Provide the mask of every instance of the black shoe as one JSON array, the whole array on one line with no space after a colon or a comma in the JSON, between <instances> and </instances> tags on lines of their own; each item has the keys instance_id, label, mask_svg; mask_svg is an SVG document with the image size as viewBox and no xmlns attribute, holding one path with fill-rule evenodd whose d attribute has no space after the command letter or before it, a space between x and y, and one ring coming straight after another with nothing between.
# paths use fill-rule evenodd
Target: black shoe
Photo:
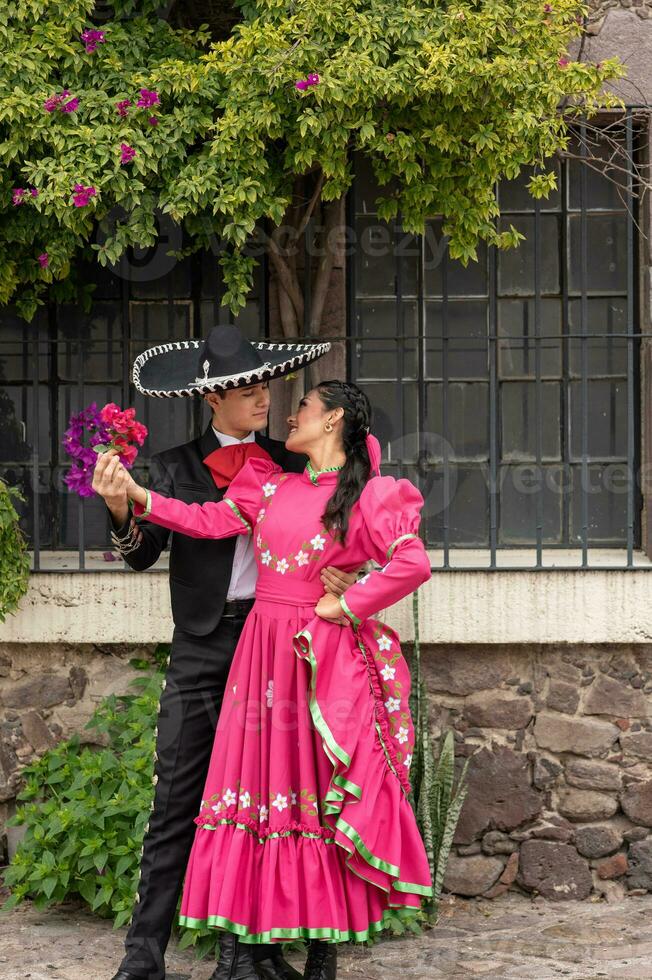
<instances>
[{"instance_id":1,"label":"black shoe","mask_svg":"<svg viewBox=\"0 0 652 980\"><path fill-rule=\"evenodd\" d=\"M310 939L308 955L304 972L304 980L336 980L337 960L337 945L322 940Z\"/></svg>"},{"instance_id":2,"label":"black shoe","mask_svg":"<svg viewBox=\"0 0 652 980\"><path fill-rule=\"evenodd\" d=\"M148 980L148 978L145 978L139 974L134 974L128 971L123 970L119 970L112 978L112 980ZM165 980L162 977L161 980Z\"/></svg>"},{"instance_id":3,"label":"black shoe","mask_svg":"<svg viewBox=\"0 0 652 980\"><path fill-rule=\"evenodd\" d=\"M139 974L138 975L124 970L119 970L112 978L112 980L148 980Z\"/></svg>"},{"instance_id":4,"label":"black shoe","mask_svg":"<svg viewBox=\"0 0 652 980\"><path fill-rule=\"evenodd\" d=\"M221 931L219 939L220 946L217 967L208 980L259 980L255 969L251 946L239 943L237 935L226 931Z\"/></svg>"},{"instance_id":5,"label":"black shoe","mask_svg":"<svg viewBox=\"0 0 652 980\"><path fill-rule=\"evenodd\" d=\"M303 980L303 975L291 966L284 958L281 951L279 950L255 962L255 968L259 978L262 980Z\"/></svg>"}]
</instances>

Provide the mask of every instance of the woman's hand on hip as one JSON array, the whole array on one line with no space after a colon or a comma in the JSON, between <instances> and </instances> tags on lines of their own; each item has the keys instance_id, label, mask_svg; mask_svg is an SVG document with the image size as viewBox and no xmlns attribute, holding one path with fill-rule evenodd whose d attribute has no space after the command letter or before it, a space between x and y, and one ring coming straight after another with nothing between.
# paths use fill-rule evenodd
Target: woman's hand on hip
<instances>
[{"instance_id":1,"label":"woman's hand on hip","mask_svg":"<svg viewBox=\"0 0 652 980\"><path fill-rule=\"evenodd\" d=\"M328 621L336 623L339 625L346 625L348 621L344 615L338 599L329 593L320 598L315 608L315 614Z\"/></svg>"}]
</instances>

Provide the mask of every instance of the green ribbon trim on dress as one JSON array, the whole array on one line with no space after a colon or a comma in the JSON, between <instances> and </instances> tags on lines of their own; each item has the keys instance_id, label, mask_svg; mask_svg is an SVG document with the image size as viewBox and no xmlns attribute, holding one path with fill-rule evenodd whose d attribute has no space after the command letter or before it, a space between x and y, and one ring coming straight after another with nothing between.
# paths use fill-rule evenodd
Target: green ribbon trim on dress
<instances>
[{"instance_id":1,"label":"green ribbon trim on dress","mask_svg":"<svg viewBox=\"0 0 652 980\"><path fill-rule=\"evenodd\" d=\"M215 821L211 824L207 824L197 825L202 829L213 831L218 830L221 825L233 825L236 829L246 831L254 837L260 844L264 844L267 839L276 838L291 836L300 836L310 838L320 839L323 836L319 833L291 830L279 832L273 832L260 836L256 834L254 830L247 825L233 820L229 818L222 818ZM334 844L335 838L323 838L325 843Z\"/></svg>"},{"instance_id":2,"label":"green ribbon trim on dress","mask_svg":"<svg viewBox=\"0 0 652 980\"><path fill-rule=\"evenodd\" d=\"M338 471L343 468L343 464L339 466L327 467L318 471L314 470L310 461L308 461L305 468L310 480L314 485L318 485L318 476L323 473Z\"/></svg>"},{"instance_id":3,"label":"green ribbon trim on dress","mask_svg":"<svg viewBox=\"0 0 652 980\"><path fill-rule=\"evenodd\" d=\"M131 512L135 519L138 520L142 518L146 518L151 512L152 502L150 490L145 487L146 497L146 501L145 508L142 514L136 515L133 515L134 507L135 501L131 498L128 499L128 505Z\"/></svg>"},{"instance_id":4,"label":"green ribbon trim on dress","mask_svg":"<svg viewBox=\"0 0 652 980\"><path fill-rule=\"evenodd\" d=\"M251 526L249 523L243 516L237 506L233 501L226 497L222 499L227 503L234 513L246 527L249 533L253 532Z\"/></svg>"},{"instance_id":5,"label":"green ribbon trim on dress","mask_svg":"<svg viewBox=\"0 0 652 980\"><path fill-rule=\"evenodd\" d=\"M392 913L386 910L381 920L370 922L367 929L362 931L344 930L333 928L290 927L276 927L264 932L252 933L243 925L222 916L212 915L205 918L195 918L179 914L178 925L193 929L205 927L220 927L236 934L241 942L253 944L269 942L274 939L286 940L299 939L319 939L335 942L343 942L351 940L363 942L389 926Z\"/></svg>"},{"instance_id":6,"label":"green ribbon trim on dress","mask_svg":"<svg viewBox=\"0 0 652 980\"><path fill-rule=\"evenodd\" d=\"M399 536L390 546L386 554L387 559L390 559L393 552L396 547L401 541L418 537L418 535L413 533L410 533Z\"/></svg>"},{"instance_id":7,"label":"green ribbon trim on dress","mask_svg":"<svg viewBox=\"0 0 652 980\"><path fill-rule=\"evenodd\" d=\"M330 762L335 766L336 758L342 761L344 756L348 761L344 765L350 766L350 758L343 748L337 744L324 719L316 699L316 687L318 667L312 644L312 636L309 631L304 629L296 635L306 639L308 646L308 656L297 655L310 663L311 671L309 709L315 726L324 740L323 748ZM360 855L373 867L399 879L400 868L374 855L365 844L358 832L345 821L341 815L341 811L344 804L344 796L331 786L326 796L323 809L324 814L339 814L334 828L341 831L352 843ZM398 892L411 892L429 897L433 894L431 886L414 885L397 880L390 885ZM332 778L332 782L352 793L357 799L362 799L362 790L356 785L336 774ZM393 773L397 775L389 757L383 741L380 727L376 719L375 726L387 760ZM368 879L353 869L347 861L347 869L360 878L388 893L387 889L375 882ZM366 660L366 650L358 636L358 643ZM390 907L396 908L406 907L403 905L390 903ZM348 851L341 843L336 840L338 844Z\"/></svg>"},{"instance_id":8,"label":"green ribbon trim on dress","mask_svg":"<svg viewBox=\"0 0 652 980\"><path fill-rule=\"evenodd\" d=\"M360 626L362 621L353 613L346 602L343 594L339 596L339 601L343 611L353 624L355 627Z\"/></svg>"}]
</instances>

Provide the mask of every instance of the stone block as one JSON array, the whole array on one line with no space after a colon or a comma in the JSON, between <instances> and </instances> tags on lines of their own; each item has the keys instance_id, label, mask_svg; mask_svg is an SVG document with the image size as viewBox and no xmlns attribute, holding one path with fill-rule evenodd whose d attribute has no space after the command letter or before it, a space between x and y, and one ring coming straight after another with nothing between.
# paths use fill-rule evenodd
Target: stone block
<instances>
[{"instance_id":1,"label":"stone block","mask_svg":"<svg viewBox=\"0 0 652 980\"><path fill-rule=\"evenodd\" d=\"M586 696L584 704L584 713L594 715L602 715L635 718L644 718L651 714L652 704L642 691L633 688L629 683L603 674L599 676L591 686Z\"/></svg>"},{"instance_id":2,"label":"stone block","mask_svg":"<svg viewBox=\"0 0 652 980\"><path fill-rule=\"evenodd\" d=\"M593 821L607 819L614 815L618 809L618 804L617 800L606 794L591 790L569 788L559 792L558 812L573 822Z\"/></svg>"},{"instance_id":3,"label":"stone block","mask_svg":"<svg viewBox=\"0 0 652 980\"><path fill-rule=\"evenodd\" d=\"M483 894L493 886L503 870L504 864L499 858L482 855L466 857L460 857L451 852L447 865L444 881L445 890L459 895L472 896Z\"/></svg>"},{"instance_id":4,"label":"stone block","mask_svg":"<svg viewBox=\"0 0 652 980\"><path fill-rule=\"evenodd\" d=\"M464 705L464 715L469 724L483 728L495 728L513 730L526 727L532 717L533 707L531 699L523 697L515 697L497 692L487 691L475 694L467 698Z\"/></svg>"},{"instance_id":5,"label":"stone block","mask_svg":"<svg viewBox=\"0 0 652 980\"><path fill-rule=\"evenodd\" d=\"M622 787L622 774L618 767L612 763L595 760L577 758L568 760L566 764L565 775L567 783L578 788L612 791L619 791Z\"/></svg>"},{"instance_id":6,"label":"stone block","mask_svg":"<svg viewBox=\"0 0 652 980\"><path fill-rule=\"evenodd\" d=\"M587 898L592 888L592 877L587 861L579 855L575 848L567 844L535 840L528 840L521 845L519 856L519 870L517 881L524 889L541 895L545 898L557 901L568 900L581 900Z\"/></svg>"},{"instance_id":7,"label":"stone block","mask_svg":"<svg viewBox=\"0 0 652 980\"><path fill-rule=\"evenodd\" d=\"M537 716L534 727L534 738L539 747L555 752L571 752L579 755L598 756L607 752L620 733L617 727L609 722L596 719L571 717L563 714L544 711Z\"/></svg>"},{"instance_id":8,"label":"stone block","mask_svg":"<svg viewBox=\"0 0 652 980\"><path fill-rule=\"evenodd\" d=\"M626 787L620 798L621 805L623 810L633 823L652 828L652 779L639 783L633 783Z\"/></svg>"},{"instance_id":9,"label":"stone block","mask_svg":"<svg viewBox=\"0 0 652 980\"><path fill-rule=\"evenodd\" d=\"M622 845L623 836L617 828L611 824L596 824L576 828L574 836L575 847L582 856L594 859L604 857L613 853Z\"/></svg>"}]
</instances>

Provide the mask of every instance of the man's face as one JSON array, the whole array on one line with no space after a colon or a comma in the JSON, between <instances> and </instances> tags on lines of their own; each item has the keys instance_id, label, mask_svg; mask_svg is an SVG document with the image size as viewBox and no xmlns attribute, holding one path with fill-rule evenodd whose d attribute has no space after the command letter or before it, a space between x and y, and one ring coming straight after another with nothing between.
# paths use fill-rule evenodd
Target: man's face
<instances>
[{"instance_id":1,"label":"man's face","mask_svg":"<svg viewBox=\"0 0 652 980\"><path fill-rule=\"evenodd\" d=\"M206 394L205 399L213 411L213 424L221 431L247 433L251 431L260 431L267 426L270 403L270 395L268 382L264 382L253 385L226 391L224 399L216 393Z\"/></svg>"}]
</instances>

